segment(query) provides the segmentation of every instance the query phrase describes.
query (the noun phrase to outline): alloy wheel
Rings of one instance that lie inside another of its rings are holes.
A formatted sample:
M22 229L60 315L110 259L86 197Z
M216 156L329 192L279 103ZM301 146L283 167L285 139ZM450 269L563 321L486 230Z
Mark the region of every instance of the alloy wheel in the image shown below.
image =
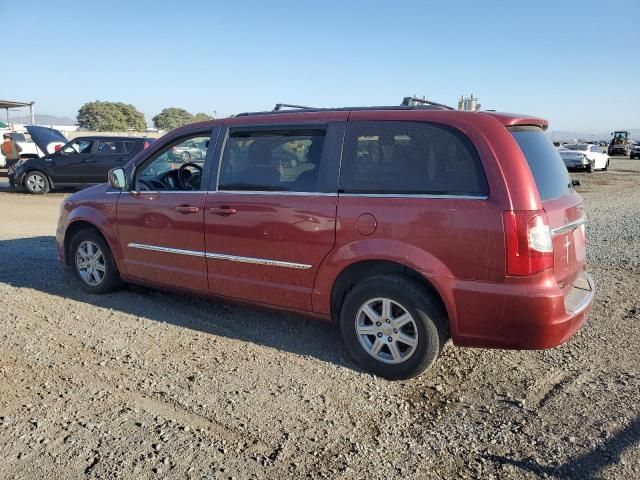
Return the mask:
M27 187L30 191L35 192L40 192L44 190L45 184L45 179L41 175L37 174L33 174L28 177L26 181Z
M404 362L416 351L418 344L418 332L416 321L406 308L399 303L388 298L375 298L365 301L358 311L355 320L356 332L360 343L367 353L378 361L389 364L398 364Z
M75 257L76 267L82 280L88 285L93 287L100 285L104 279L106 271L105 260L103 253L99 247L91 241L85 240L78 245Z

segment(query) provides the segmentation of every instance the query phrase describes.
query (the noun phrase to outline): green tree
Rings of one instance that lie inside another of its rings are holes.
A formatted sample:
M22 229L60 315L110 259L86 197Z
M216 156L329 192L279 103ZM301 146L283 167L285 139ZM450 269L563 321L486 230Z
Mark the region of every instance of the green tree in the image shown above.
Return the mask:
M78 125L82 128L92 131L117 131L136 130L140 131L146 129L146 123L143 114L132 105L119 102L110 102L96 101L85 103L80 109L77 116Z
M152 119L155 127L162 130L168 131L193 122L194 120L194 116L186 110L179 108L172 107L164 109Z
M122 113L126 118L128 129L138 131L142 131L146 130L146 121L144 115L136 109L133 105L121 103L120 102L115 104Z
M198 113L196 113L193 117L193 122L199 122L203 121L212 120L214 117L202 112Z

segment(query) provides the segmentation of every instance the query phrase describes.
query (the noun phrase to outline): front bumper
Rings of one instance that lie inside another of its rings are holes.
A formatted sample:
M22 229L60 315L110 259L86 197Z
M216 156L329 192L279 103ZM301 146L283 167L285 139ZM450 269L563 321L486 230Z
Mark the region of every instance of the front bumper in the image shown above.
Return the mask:
M62 263L66 263L64 244L65 227L58 227L56 231L56 247L58 260Z
M544 349L556 347L564 343L577 332L587 319L595 294L595 285L591 276L583 270L572 284L561 290L557 285L549 287L550 282L543 282L539 285L524 284L520 285L483 284L479 289L477 285L471 290L465 285L455 292L457 311L457 332L453 336L453 340L456 345L490 348L523 349Z
M8 175L12 177L15 184L23 186L24 177L26 176L26 172L23 165L19 165L21 166L14 166L13 169L9 169L8 171Z

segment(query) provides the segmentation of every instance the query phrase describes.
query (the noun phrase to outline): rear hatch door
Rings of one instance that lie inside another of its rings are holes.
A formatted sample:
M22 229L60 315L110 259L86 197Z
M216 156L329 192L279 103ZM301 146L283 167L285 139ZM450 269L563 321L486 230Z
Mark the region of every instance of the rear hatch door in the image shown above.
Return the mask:
M34 142L43 153L47 155L55 152L55 147L65 145L69 140L59 131L52 128L40 126L26 126L26 128Z
M584 268L586 256L586 247L584 225L585 218L581 197L572 189L571 182L566 166L557 150L541 128L532 126L518 126L509 128L526 158L535 181L551 228L554 251L554 272L556 280L561 288L569 287Z

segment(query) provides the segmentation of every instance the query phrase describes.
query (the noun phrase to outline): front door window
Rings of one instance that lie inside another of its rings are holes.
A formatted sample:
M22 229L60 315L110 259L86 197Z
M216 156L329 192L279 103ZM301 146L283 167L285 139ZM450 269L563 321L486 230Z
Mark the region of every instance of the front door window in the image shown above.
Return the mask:
M62 153L67 154L81 154L79 153L85 154L90 153L93 142L89 140L78 140L69 143L62 148Z
M136 178L135 190L146 191L193 191L200 190L204 163L209 147L209 136L199 136L181 140L167 148L142 166L140 171Z

